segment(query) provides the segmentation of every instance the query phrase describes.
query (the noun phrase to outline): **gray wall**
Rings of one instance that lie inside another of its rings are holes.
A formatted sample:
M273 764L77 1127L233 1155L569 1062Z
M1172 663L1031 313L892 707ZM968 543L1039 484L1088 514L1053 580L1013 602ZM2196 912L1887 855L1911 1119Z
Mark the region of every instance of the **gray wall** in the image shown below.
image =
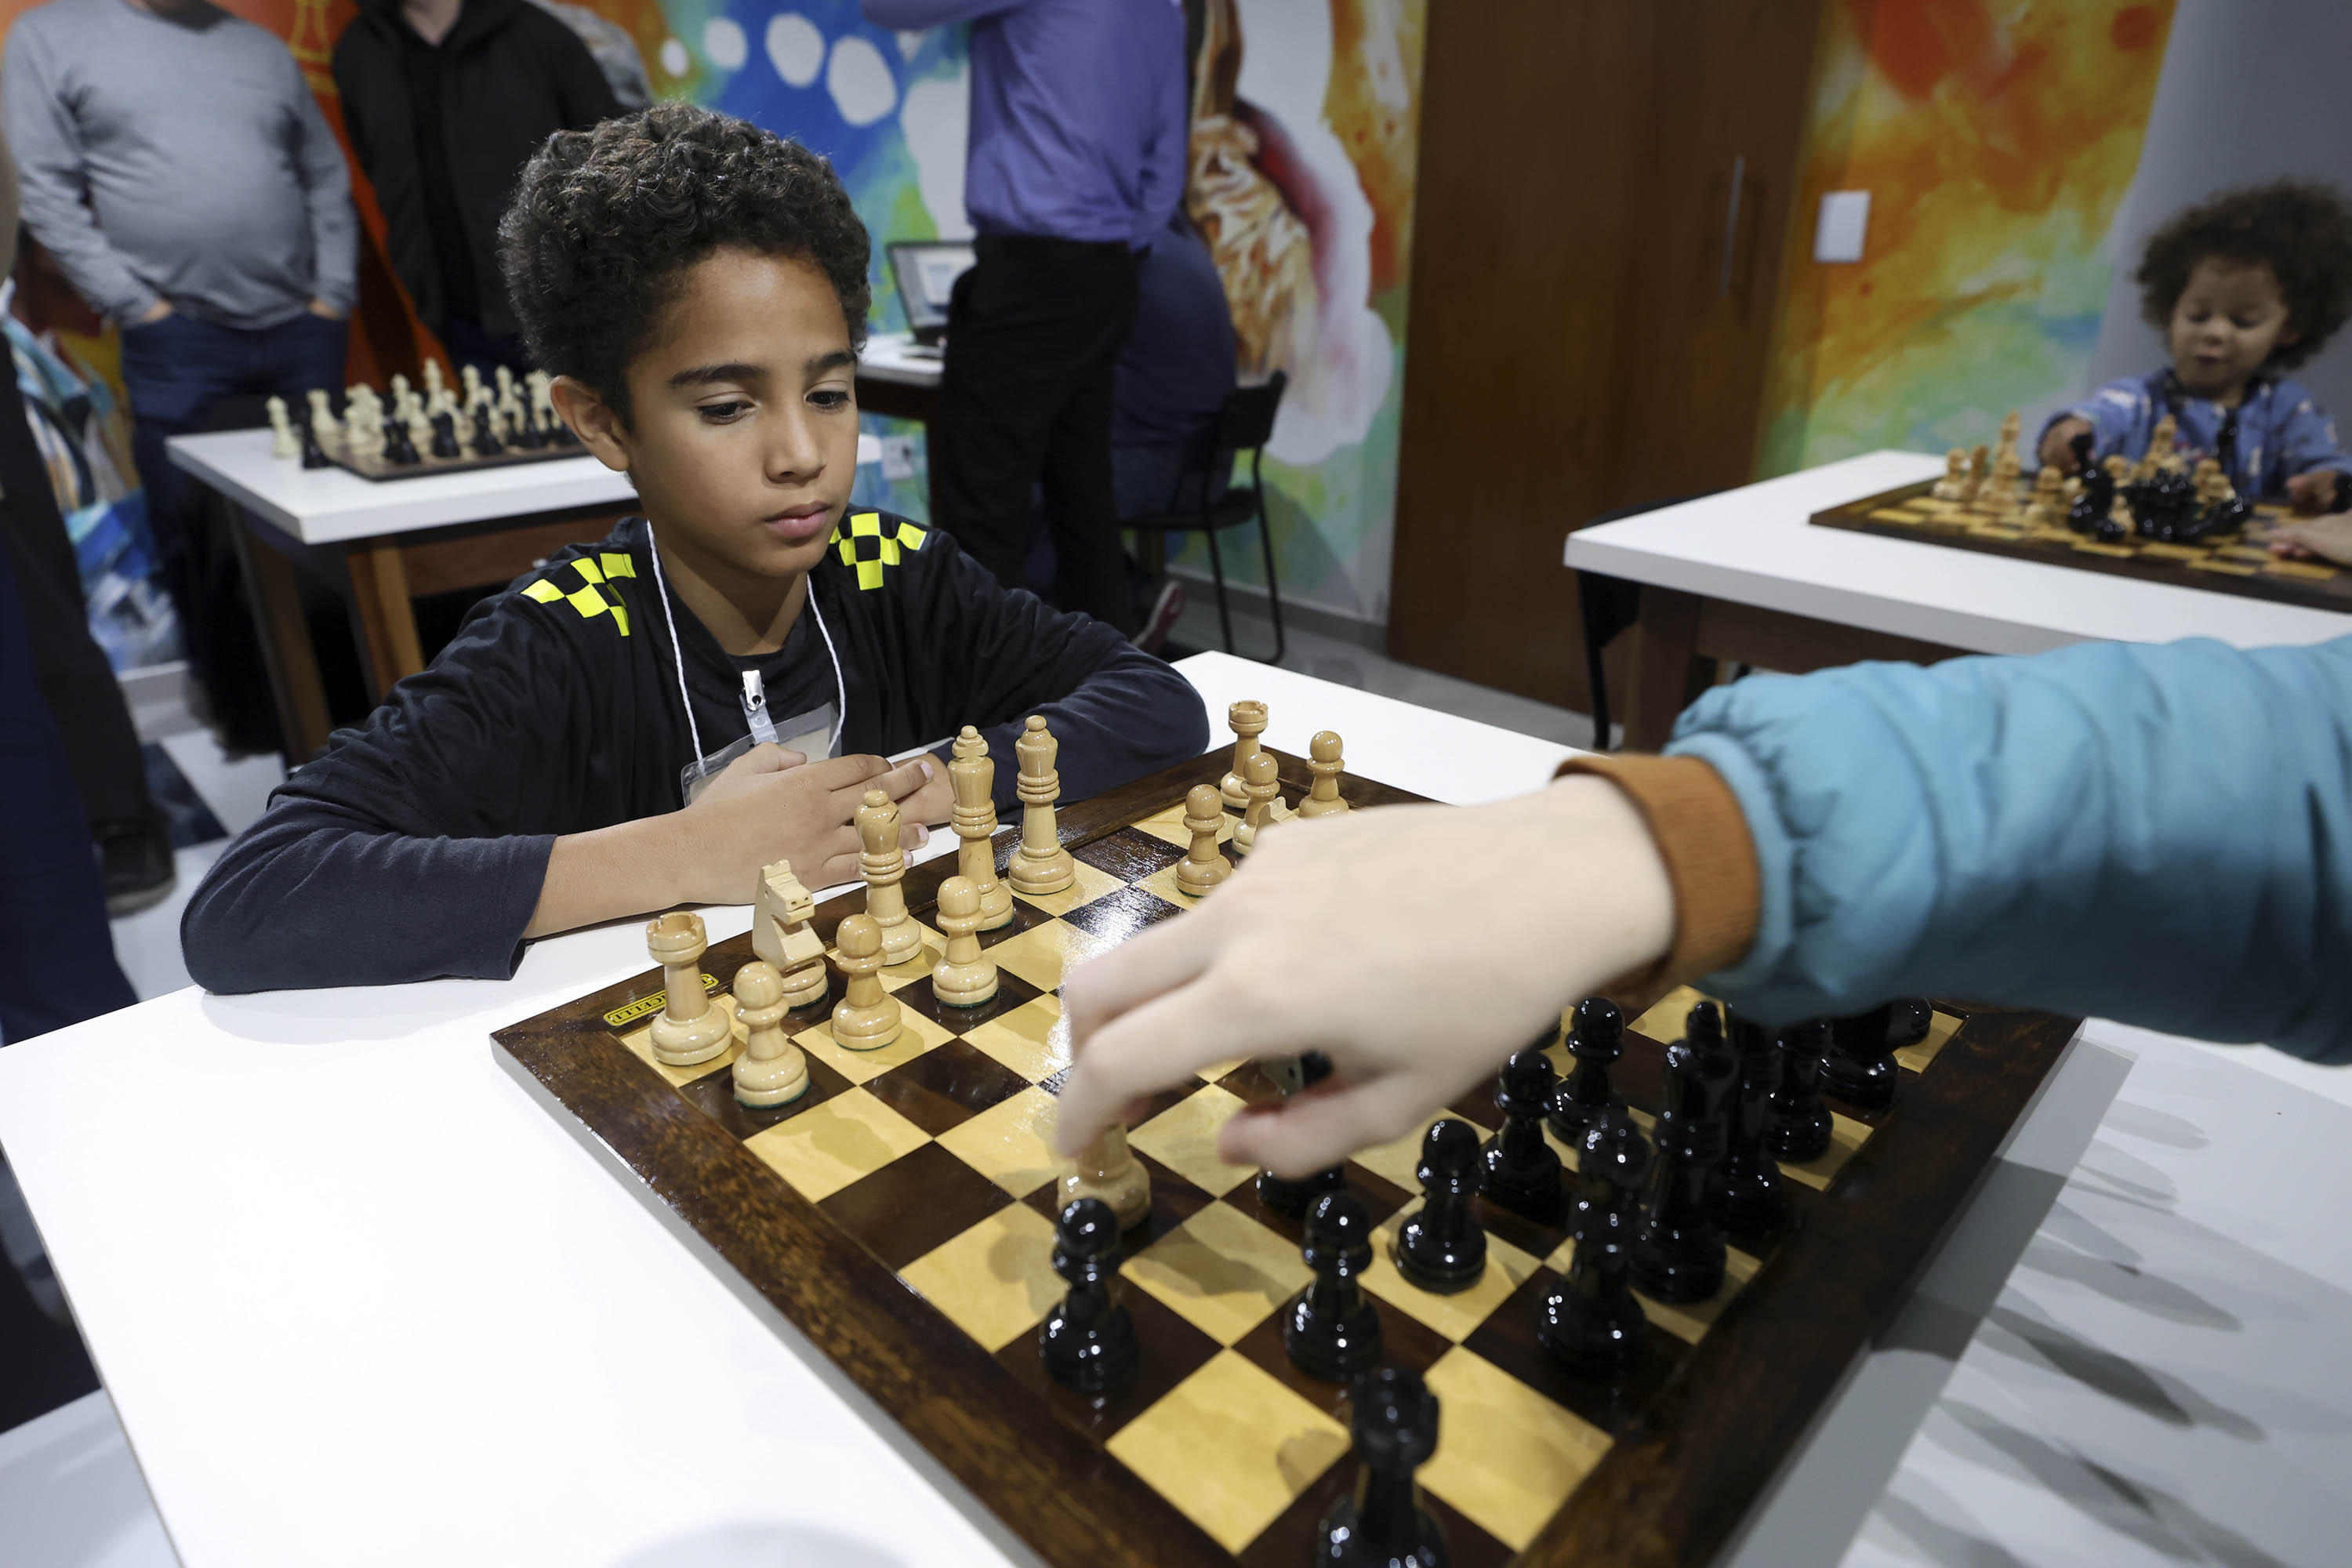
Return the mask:
M2135 180L2118 209L2111 241L2116 269L2091 363L2090 384L2146 371L2163 362L2167 352L2154 331L2141 321L2133 274L2145 237L2181 208L2224 188L2289 175L2324 179L2352 195L2352 4L2345 0L2179 0ZM2321 355L2294 372L2352 435L2352 328L2347 328Z

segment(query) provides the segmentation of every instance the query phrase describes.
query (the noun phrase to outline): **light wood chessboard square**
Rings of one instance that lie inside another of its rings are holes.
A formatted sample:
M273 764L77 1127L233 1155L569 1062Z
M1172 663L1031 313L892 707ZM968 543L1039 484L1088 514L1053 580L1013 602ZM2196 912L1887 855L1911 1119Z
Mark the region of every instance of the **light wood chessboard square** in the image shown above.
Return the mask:
M709 1237L719 1237L725 1215L756 1206L846 1239L901 1295L908 1365L967 1374L1015 1420L1046 1420L1097 1458L1066 1482L1103 1500L1102 1529L1154 1497L1171 1511L1148 1527L1154 1562L1311 1563L1314 1525L1352 1478L1346 1391L1302 1373L1281 1349L1277 1312L1308 1280L1299 1225L1259 1203L1254 1172L1227 1165L1214 1152L1217 1129L1240 1108L1275 1093L1255 1065L1226 1063L1157 1097L1132 1126L1129 1142L1153 1182L1150 1216L1128 1236L1119 1270L1143 1352L1136 1380L1106 1396L1073 1394L1045 1375L1034 1336L1065 1289L1051 1268L1057 1163L1048 1146L1055 1101L1072 1059L1057 988L1067 965L1188 910L1170 874L1187 846L1179 779L1152 800L1075 834L1066 810L1063 831L1079 868L1076 887L1044 900L1014 894L1014 921L981 939L1001 965L999 996L971 1011L940 1005L927 980L945 946L931 921L935 883L908 882L924 951L882 976L903 1007L901 1038L878 1052L844 1050L827 1026L843 983L783 1026L808 1055L811 1090L793 1105L759 1111L735 1102L730 1068L742 1037L719 1058L683 1069L655 1063L646 1038L661 972L573 1005L560 1033L534 1035L541 1019L500 1035L524 1071ZM1387 1361L1422 1372L1443 1403L1439 1449L1418 1478L1459 1565L1518 1561L1767 1269L1778 1237L1734 1248L1725 1290L1714 1300L1674 1308L1644 1300L1651 1325L1629 1375L1600 1384L1567 1375L1536 1344L1537 1305L1569 1263L1568 1232L1476 1201L1491 1239L1487 1275L1468 1292L1436 1296L1407 1283L1386 1255L1389 1242L1416 1207L1419 1130L1348 1162L1346 1180L1378 1225L1381 1258L1363 1282L1381 1312ZM688 1204L678 1173L711 1164L634 1147L625 1126L664 1100L692 1112L673 1132L710 1126L756 1163L728 1165L726 1197ZM1664 1100L1664 1053L1698 994L1680 990L1632 1021L1613 1082L1645 1127ZM1885 1118L1847 1110L1827 1156L1786 1171L1795 1228L1809 1223ZM1899 1058L1906 1093L1955 1038L1962 1018L1940 1011L1927 1039ZM703 978L719 995L750 949L741 938L706 953ZM1486 1132L1501 1127L1490 1081L1448 1109ZM720 1257L761 1279L760 1240L720 1240ZM764 1290L816 1292L803 1250ZM855 896L819 910L820 935L863 905ZM606 1089L566 1083L596 1059ZM980 1490L981 1502L1003 1512L1010 1492ZM1556 1037L1546 1048L1564 1075L1570 1063ZM596 1058L600 1039L625 1054Z

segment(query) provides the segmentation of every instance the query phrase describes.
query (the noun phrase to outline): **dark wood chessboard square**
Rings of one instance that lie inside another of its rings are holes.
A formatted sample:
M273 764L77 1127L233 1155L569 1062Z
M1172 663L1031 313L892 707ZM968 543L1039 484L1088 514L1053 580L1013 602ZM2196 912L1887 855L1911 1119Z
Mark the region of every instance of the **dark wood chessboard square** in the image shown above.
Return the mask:
M1260 1064L1255 1061L1244 1061L1216 1080L1218 1084L1247 1104L1255 1105L1274 1103L1281 1099L1281 1091L1267 1077Z
M1036 999L1045 993L1010 970L1000 966L998 991L990 1000L971 1008L941 1003L929 979L904 985L892 993L901 1005L940 1025L952 1035L961 1035Z
M1138 932L1176 917L1184 911L1140 887L1129 886L1077 907L1060 918L1067 923L1111 943L1122 942Z
M1185 851L1166 840L1131 826L1120 828L1072 851L1074 858L1109 873L1126 884L1138 882L1184 859Z
M1029 1087L1024 1079L959 1037L866 1082L866 1090L935 1137Z
M1287 1304L1261 1321L1232 1347L1234 1351L1346 1427L1352 1417L1348 1384L1318 1379L1297 1367L1282 1346L1281 1325L1288 1311ZM1447 1337L1386 1301L1370 1297L1381 1321L1381 1365L1395 1365L1423 1373L1453 1347Z
M1318 1562L1318 1527L1334 1502L1355 1486L1360 1468L1352 1454L1331 1465L1237 1556L1242 1568L1297 1568ZM1448 1568L1502 1568L1515 1556L1509 1548L1441 1499L1424 1490L1422 1504L1437 1521L1444 1535Z
M1403 1190L1361 1165L1350 1162L1342 1166L1348 1190L1360 1201L1376 1226L1409 1205L1417 1194ZM1259 1195L1257 1179L1254 1177L1231 1189L1223 1200L1269 1229L1297 1245L1304 1245L1303 1220L1292 1218L1267 1207Z
M1219 1348L1215 1341L1142 1289L1122 1280L1120 1299L1135 1324L1139 1354L1134 1379L1114 1389L1089 1394L1065 1387L1045 1372L1034 1329L1024 1332L997 1352L995 1360L1015 1378L1030 1396L1043 1400L1058 1418L1100 1445L1213 1358Z
M1610 1084L1615 1094L1629 1108L1654 1116L1664 1105L1665 1044L1637 1034L1629 1028L1622 1036L1623 1053L1618 1061L1610 1065Z
M1562 1201L1559 1216L1555 1221L1538 1220L1507 1208L1483 1194L1474 1200L1474 1212L1489 1234L1539 1260L1549 1258L1569 1237L1567 1225L1575 1176L1564 1173Z
M851 1087L845 1077L814 1055L803 1052L810 1079L809 1090L798 1099L776 1108L758 1109L744 1106L734 1098L731 1062L678 1089L677 1092L740 1141L748 1139L822 1103Z
M789 1034L794 1034L828 1023L835 1008L846 994L846 979L829 962L826 966L827 986L823 999L804 1006L789 1010L782 1026Z
M938 1143L926 1143L822 1200L819 1207L895 1272L970 1228L1013 1200L1003 1191Z
M1537 1337L1541 1302L1561 1276L1545 1267L1537 1270L1496 1309L1465 1343L1466 1349L1601 1430L1615 1436L1661 1390L1693 1348L1654 1322L1649 1324L1633 1365L1619 1378L1592 1378L1571 1373L1544 1351Z
M995 929L976 933L983 951L1035 927L1048 922L1055 918L1016 895L1011 900L1012 920ZM936 926L936 906L923 912L922 920Z
M1182 1225L1215 1199L1150 1156L1138 1152L1135 1156L1150 1178L1150 1209L1142 1223L1121 1233L1122 1256L1135 1257ZM1056 1219L1059 1206L1058 1182L1051 1182L1031 1193L1022 1201L1049 1219Z

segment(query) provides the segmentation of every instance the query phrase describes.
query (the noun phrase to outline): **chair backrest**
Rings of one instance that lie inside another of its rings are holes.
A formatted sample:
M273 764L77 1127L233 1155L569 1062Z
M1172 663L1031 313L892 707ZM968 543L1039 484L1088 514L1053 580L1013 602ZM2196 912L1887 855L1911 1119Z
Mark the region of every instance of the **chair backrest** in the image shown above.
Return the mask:
M1286 373L1277 369L1265 383L1234 388L1223 404L1213 450L1239 452L1262 447L1268 439L1287 381Z

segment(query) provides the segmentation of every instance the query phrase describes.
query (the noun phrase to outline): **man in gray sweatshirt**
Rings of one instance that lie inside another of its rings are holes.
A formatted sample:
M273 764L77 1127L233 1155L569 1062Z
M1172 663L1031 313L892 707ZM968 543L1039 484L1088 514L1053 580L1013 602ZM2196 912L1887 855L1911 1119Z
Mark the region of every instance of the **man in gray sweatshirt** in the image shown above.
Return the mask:
M341 388L347 315L355 299L357 226L344 159L298 66L280 39L201 0L52 0L15 20L0 64L0 100L21 177L25 222L90 306L122 327L122 374L136 421L134 445L153 531L195 670L233 748L265 750L274 734L249 618L242 610L227 542L210 541L199 496L165 458L164 438L216 423L231 398L257 424L259 398L277 394L299 410L309 387Z

